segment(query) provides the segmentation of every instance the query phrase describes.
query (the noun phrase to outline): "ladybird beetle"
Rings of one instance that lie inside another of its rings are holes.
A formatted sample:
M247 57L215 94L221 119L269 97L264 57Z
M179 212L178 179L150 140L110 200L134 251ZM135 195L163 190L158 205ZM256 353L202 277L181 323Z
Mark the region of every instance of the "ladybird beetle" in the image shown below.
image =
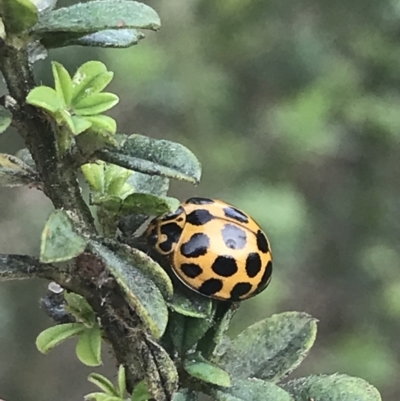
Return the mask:
M152 220L145 234L149 245L157 252L162 255L168 255L173 271L184 284L203 295L220 300L235 301L243 300L256 295L266 288L270 281L272 272L272 256L269 241L259 226L250 216L225 202L206 198L194 197L181 204L177 210Z

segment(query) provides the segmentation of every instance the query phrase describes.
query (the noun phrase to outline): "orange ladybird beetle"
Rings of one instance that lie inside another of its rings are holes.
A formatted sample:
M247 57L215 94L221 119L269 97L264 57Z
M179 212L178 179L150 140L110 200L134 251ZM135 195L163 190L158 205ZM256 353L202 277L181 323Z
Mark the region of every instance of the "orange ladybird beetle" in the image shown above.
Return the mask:
M205 296L221 300L232 301L239 301L255 296L266 288L271 280L272 268L272 255L269 241L259 226L250 216L238 209L222 201L205 198L194 197L181 204L176 211L153 219L146 231L145 235L150 246L161 255L168 255L174 272L185 285Z

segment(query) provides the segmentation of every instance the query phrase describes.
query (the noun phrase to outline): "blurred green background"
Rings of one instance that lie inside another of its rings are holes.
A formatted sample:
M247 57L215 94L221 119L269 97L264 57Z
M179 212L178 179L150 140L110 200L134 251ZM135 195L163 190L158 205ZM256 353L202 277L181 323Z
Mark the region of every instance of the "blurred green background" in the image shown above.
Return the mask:
M268 290L254 299L244 302L232 326L233 335L251 323L274 313L289 310L307 311L319 320L319 332L316 344L308 358L291 376L340 372L363 377L379 388L385 401L399 401L400 395L400 0L170 0L147 2L159 12L164 26L159 33L150 33L138 46L124 50L102 50L74 47L50 52L49 58L34 65L38 82L52 84L50 59L61 61L72 74L80 64L90 59L100 59L116 74L109 89L120 96L120 102L111 113L117 120L120 132L139 133L180 142L190 148L203 164L203 180L198 187L173 182L171 193L181 199L196 195L225 199L249 213L263 226L271 241L275 259L273 280ZM39 308L39 300L48 284L40 281L1 283L0 294L0 397L8 401L77 400L94 388L85 380L91 369L82 367L75 357L73 340L61 346L45 357L36 351L34 341L38 333L52 323ZM41 229L51 209L49 201L38 191L26 189L0 189L0 252L37 254ZM10 130L0 137L0 151L13 153L23 146L16 132ZM115 377L114 363L106 351L103 373Z

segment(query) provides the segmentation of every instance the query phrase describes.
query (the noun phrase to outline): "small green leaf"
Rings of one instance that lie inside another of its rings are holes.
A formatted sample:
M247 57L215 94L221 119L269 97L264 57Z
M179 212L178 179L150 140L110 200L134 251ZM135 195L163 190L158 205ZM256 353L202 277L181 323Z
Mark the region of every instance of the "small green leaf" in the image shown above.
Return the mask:
M109 84L113 77L113 72L107 70L106 65L98 61L89 61L80 66L72 78L73 90L72 105L74 106L88 97L99 93Z
M131 397L131 401L146 401L152 398L152 397L147 388L147 386L144 380L141 380L135 387L132 393Z
M41 242L40 258L41 262L48 263L64 261L69 260L77 256L83 252L87 243L86 239L76 232L66 211L60 210L55 210L50 216L46 223L42 233Z
M70 76L68 72L62 64L52 61L52 67L55 84L55 90L59 98L64 100L64 107L69 106L72 98L72 81Z
M306 377L292 380L281 386L292 395L295 401L306 401L313 400L317 401L321 400L326 401L380 401L382 400L378 390L363 379L357 378L342 374L336 374L332 375L319 375Z
M3 2L2 17L5 26L8 33L17 34L27 30L37 23L38 19L38 11L34 4L29 0L8 0Z
M58 345L62 342L73 336L81 334L85 329L83 325L79 323L67 323L51 327L45 330L40 333L36 340L36 347L40 352L45 354Z
M258 379L238 380L235 379L232 387L224 389L213 389L211 393L214 401L294 401L291 395L273 383L263 381ZM329 401L325 399L314 400L317 401Z
M132 193L133 189L127 182L128 179L132 173L130 170L122 168L118 166L110 164L104 164L105 186L105 194L110 195L116 196L121 199L123 199L131 193Z
M212 300L199 294L195 293L191 290L183 288L183 284L175 286L174 294L172 300L168 303L169 307L176 312L185 316L199 318L206 318L211 316L212 312Z
M78 135L84 132L90 128L91 128L92 124L88 119L83 117L77 116L72 116L71 119L73 124L71 128L71 132L75 135Z
M76 317L79 321L83 323L88 327L93 327L96 323L96 317L94 312L87 300L81 296L75 293L69 292L65 292L64 297L67 303L65 309Z
M217 366L211 363L204 359L201 355L197 354L198 355L193 355L188 359L184 361L184 370L192 376L202 381L216 385L222 387L231 387L231 382L229 374Z
M126 393L126 371L124 365L120 365L118 371L118 392L120 397L123 398L125 397Z
M286 312L258 322L247 328L233 340L230 347L218 362L220 366L238 378L245 378L254 377L270 381L276 381L283 377L296 368L305 357L315 341L317 328L315 319L306 313L294 312Z
M101 244L91 241L90 246L93 252L102 260L123 290L127 300L132 307L141 318L147 330L157 339L164 333L168 319L168 309L160 291L153 281L136 268Z
M26 99L27 103L42 109L51 115L55 116L57 112L64 107L63 101L58 95L56 91L52 88L45 86L39 86L30 91Z
M121 206L121 213L122 215L137 213L151 215L160 215L169 212L173 212L177 210L181 202L175 198L164 196L163 197L150 194L140 193L134 193L127 196L124 200Z
M0 133L3 133L10 125L12 121L12 114L6 109L2 106L0 106Z
M118 391L112 382L107 378L102 375L95 373L90 373L88 377L88 381L94 384L102 390L106 394L114 396L119 397L120 395Z
M91 125L91 130L97 132L104 132L112 134L115 134L117 128L116 121L112 118L108 116L102 115L97 115L95 116L86 116L85 119L90 122L91 122L92 126Z
M150 29L157 30L160 26L160 20L157 14L153 9L146 5L135 1L125 0L120 0L117 2L110 0L97 0L84 3L80 3L67 7L60 8L45 14L40 18L39 23L32 29L38 36L47 32L55 33L59 32L78 33L92 33L109 29L131 28Z
M105 193L105 184L104 165L103 161L98 163L89 163L81 166L81 169L87 182L92 190L101 193Z
M144 136L135 134L129 136L119 135L120 145L119 149L110 149L99 152L99 158L107 162L113 163L129 169L151 175L156 175L188 181L195 184L199 182L201 174L201 167L199 162L192 152L180 144L164 140L157 140Z
M76 348L76 352L77 356L82 363L88 366L98 366L102 364L101 357L101 330L97 324L92 327L93 328L88 328L83 332L78 341Z
M110 109L116 105L119 101L118 96L114 94L105 92L95 93L89 96L82 98L77 102L73 105L76 114L83 116L90 116L99 114L104 112Z
M40 183L38 174L33 169L18 158L7 154L0 153L0 185L9 187L13 187L27 185L35 186Z

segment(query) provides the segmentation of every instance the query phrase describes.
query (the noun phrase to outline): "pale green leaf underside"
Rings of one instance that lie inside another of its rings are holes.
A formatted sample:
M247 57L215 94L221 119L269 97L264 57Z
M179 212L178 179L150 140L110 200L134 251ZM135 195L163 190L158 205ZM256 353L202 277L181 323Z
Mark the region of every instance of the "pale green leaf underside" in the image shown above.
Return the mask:
M247 328L233 340L229 349L222 357L218 363L235 377L244 379L250 377L255 377L271 381L275 381L284 376L298 366L314 343L316 335L316 320L306 313L293 312L278 314L258 322Z
M307 401L310 399L328 401L381 401L381 397L377 389L364 380L346 375L342 374L336 374L332 375L319 375L306 377L292 380L286 383L282 386L285 390L292 394L295 401Z
M86 246L87 242L83 237L76 232L69 217L65 211L59 210L55 210L50 216L45 225L42 235L41 241L40 260L45 263L57 262L69 260L77 256L83 252Z
M79 3L71 6L58 9L42 15L38 23L34 26L33 31L38 36L43 33L49 32L91 33L111 29L133 29L137 28L142 29L150 29L157 30L160 26L160 19L156 12L150 7L142 3L126 0L120 0L117 2L110 0L96 0L83 3Z

